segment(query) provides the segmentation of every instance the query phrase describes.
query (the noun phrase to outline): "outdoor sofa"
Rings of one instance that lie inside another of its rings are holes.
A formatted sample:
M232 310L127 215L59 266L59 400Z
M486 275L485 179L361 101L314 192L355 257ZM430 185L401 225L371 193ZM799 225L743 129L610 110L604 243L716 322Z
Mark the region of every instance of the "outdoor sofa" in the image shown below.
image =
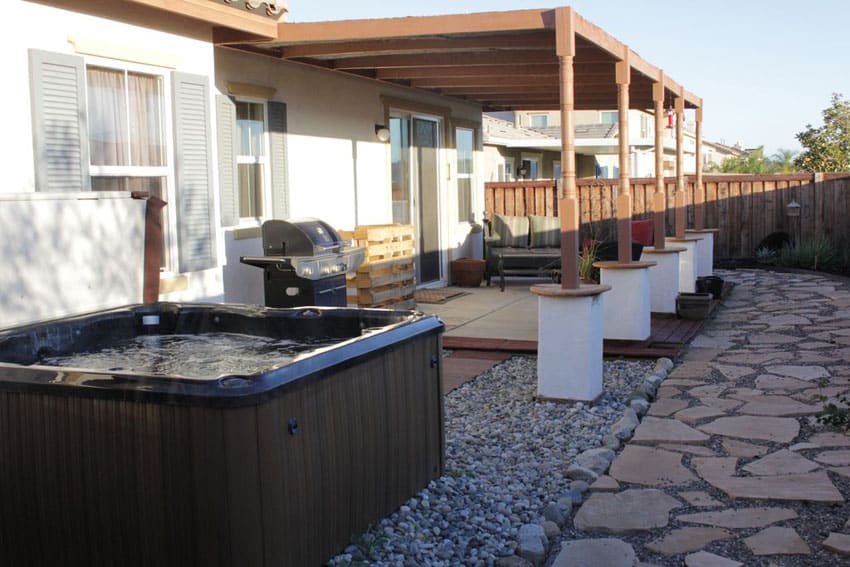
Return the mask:
M534 215L516 216L495 214L485 222L485 279L489 287L493 276L498 276L500 288L504 290L505 276L550 277L555 283L561 280L560 218ZM603 241L598 244L596 258L599 262L617 260L617 241ZM632 260L639 261L645 241L646 223L652 221L633 221L633 228L644 242L632 241ZM651 243L651 233L647 242Z

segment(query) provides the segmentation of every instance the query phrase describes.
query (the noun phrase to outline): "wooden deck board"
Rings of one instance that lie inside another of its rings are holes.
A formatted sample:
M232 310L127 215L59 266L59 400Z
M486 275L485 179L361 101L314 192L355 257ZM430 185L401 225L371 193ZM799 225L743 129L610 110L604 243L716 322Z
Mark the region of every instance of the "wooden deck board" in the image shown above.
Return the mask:
M651 330L649 339L641 341L605 340L603 344L603 356L610 357L651 358L666 357L675 358L686 345L697 335L704 325L705 320L686 320L667 315L653 314L651 318ZM537 341L449 336L443 336L443 348L460 350L464 349L500 351L519 353L537 353ZM712 312L716 305L713 301Z

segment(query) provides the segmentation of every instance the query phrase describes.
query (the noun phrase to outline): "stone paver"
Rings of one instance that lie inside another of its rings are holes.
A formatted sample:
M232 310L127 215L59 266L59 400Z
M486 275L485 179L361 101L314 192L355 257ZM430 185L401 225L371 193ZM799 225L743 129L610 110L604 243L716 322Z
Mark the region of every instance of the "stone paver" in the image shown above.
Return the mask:
M784 390L799 390L811 387L811 383L793 378L786 377L769 374L764 374L757 377L755 383L756 387L760 389L771 390L781 389Z
M798 454L787 449L784 449L765 456L743 467L744 470L754 475L780 475L811 472L821 467L818 464Z
M647 544L646 547L651 550L664 555L676 555L700 550L712 542L732 538L733 534L726 529L711 527L685 527L674 530L666 535Z
M637 557L632 546L616 538L601 538L597 539L587 539L567 541L562 544L561 551L552 563L552 567L634 567L637 563Z
M726 415L725 411L719 409L706 406L694 406L677 412L674 414L674 418L687 424L692 425L710 418Z
M804 366L798 365L778 365L774 366L768 366L766 369L769 373L809 381L831 376L825 367L820 366L808 365Z
M647 416L635 431L632 441L645 443L652 442L685 443L703 443L709 440L709 436L688 426L681 422L673 419L664 419Z
M823 464L837 466L850 466L850 450L835 450L820 453L814 456L814 460Z
M710 494L704 491L682 491L677 494L691 506L705 508L720 507L724 505L716 499L712 498Z
M717 364L713 364L713 367L720 372L723 376L729 380L734 381L745 376L749 376L755 372L752 368L745 366L737 366Z
M691 514L679 515L676 519L681 522L703 524L710 526L735 529L748 528L761 528L785 520L797 518L798 514L794 510L776 507L751 507L753 508L731 509Z
M711 448L703 446L683 444L666 443L662 443L657 446L660 448L683 453L707 457L717 456L716 452Z
M743 540L746 545L756 556L768 555L791 554L802 554L806 555L810 554L810 549L793 528L781 527L774 526L766 529L758 533Z
M824 398L834 399L850 390L850 285L813 274L781 274L743 269L723 274L737 283L731 296L726 298L658 390L657 398L598 488L620 492L601 493L597 487L573 519L578 530L593 533L649 533L638 553L645 562L700 567L747 565L850 564L850 517L843 528L833 524L850 471L850 436L818 424L813 417L822 411ZM671 511L684 505L688 509L671 519ZM648 488L623 490L626 485L640 485ZM735 543L712 543L738 537ZM665 489L651 494L652 486ZM781 555L813 556L787 558Z
M753 444L733 439L725 439L721 442L723 447L729 456L749 458L753 457L766 455L770 451L768 447Z
M666 417L671 415L678 411L688 407L689 403L687 400L684 400L672 398L666 398L664 399L660 399L651 405L647 415L655 417Z
M850 535L835 532L831 532L825 541L823 541L822 546L827 549L834 551L842 555L850 555Z
M740 562L731 560L724 557L703 551L702 551L685 556L685 567L738 567L744 564Z
M609 471L610 476L619 481L637 484L655 486L674 486L688 483L696 480L696 476L681 464L682 460L682 454L668 451L662 449L632 445L628 445L623 451L613 462Z
M574 517L574 525L577 530L586 532L618 534L635 533L665 526L668 524L670 511L682 505L679 501L656 489L630 489L616 494L604 493L595 493L584 503Z
M708 433L743 439L755 439L783 443L790 443L798 435L800 426L798 420L791 418L765 417L759 416L736 416L734 417L724 417L697 427L702 431Z
M704 479L717 488L725 492L733 499L782 501L795 501L820 502L834 504L844 504L844 499L840 492L830 480L825 471L820 471L811 473L758 477L709 477Z
M737 412L743 414L780 417L812 415L820 412L822 408L820 405L813 405L807 404L786 396L768 395L763 395L760 399L750 400L737 410Z

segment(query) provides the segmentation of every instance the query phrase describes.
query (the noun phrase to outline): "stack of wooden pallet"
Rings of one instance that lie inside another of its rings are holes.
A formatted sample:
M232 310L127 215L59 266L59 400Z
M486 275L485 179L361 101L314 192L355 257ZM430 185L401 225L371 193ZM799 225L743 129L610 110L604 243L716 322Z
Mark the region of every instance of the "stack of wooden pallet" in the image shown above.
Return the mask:
M366 248L366 260L354 273L347 276L347 296L349 305L363 307L377 307L397 309L407 309L415 307L414 295L415 285L414 254L414 230L412 225L390 224L386 225L367 225L359 226L353 231L340 231L342 238L352 240L354 245Z

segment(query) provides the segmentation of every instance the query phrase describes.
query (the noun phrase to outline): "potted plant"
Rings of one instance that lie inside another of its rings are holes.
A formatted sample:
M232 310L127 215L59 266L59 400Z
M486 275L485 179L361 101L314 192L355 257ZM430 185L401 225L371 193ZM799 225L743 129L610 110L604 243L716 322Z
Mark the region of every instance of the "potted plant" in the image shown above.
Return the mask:
M595 270L593 264L596 260L599 242L595 240L589 239L584 242L581 255L579 259L579 273L581 281L589 284L596 283L595 274Z

